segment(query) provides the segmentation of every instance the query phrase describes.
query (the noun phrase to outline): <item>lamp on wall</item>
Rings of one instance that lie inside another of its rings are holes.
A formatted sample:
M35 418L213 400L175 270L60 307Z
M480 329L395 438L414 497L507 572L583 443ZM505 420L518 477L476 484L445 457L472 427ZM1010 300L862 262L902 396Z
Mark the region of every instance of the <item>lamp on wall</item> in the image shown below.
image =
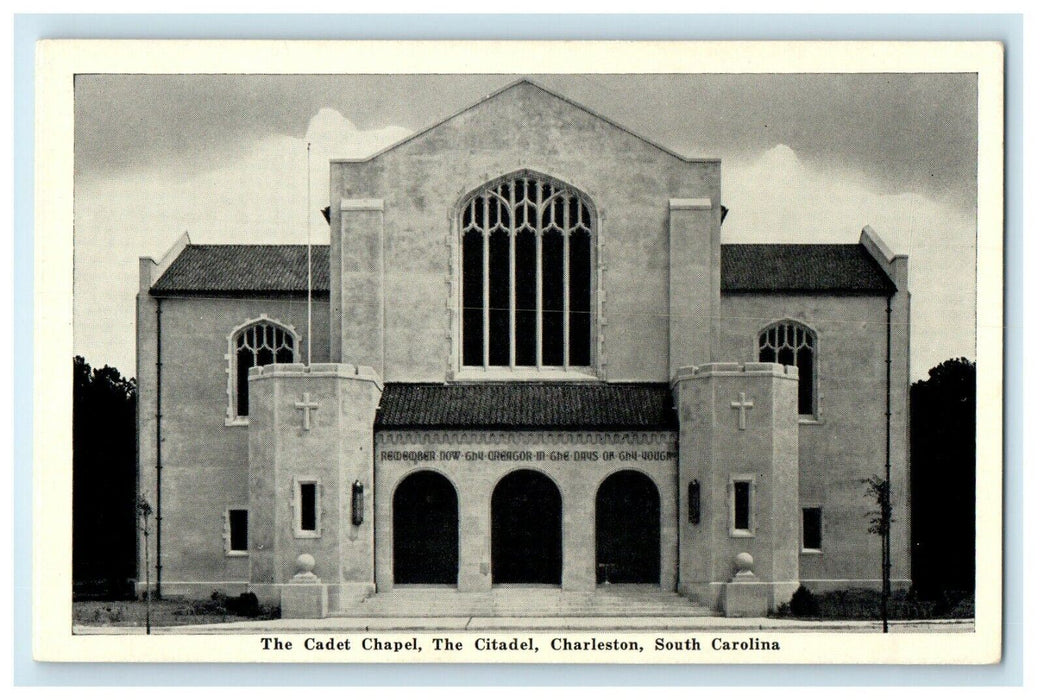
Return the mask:
M363 500L364 486L360 481L356 480L352 485L351 507L352 515L352 521L353 525L358 526L362 524L364 516L364 504Z
M700 521L700 484L698 480L692 480L688 485L688 519L691 524L698 524Z

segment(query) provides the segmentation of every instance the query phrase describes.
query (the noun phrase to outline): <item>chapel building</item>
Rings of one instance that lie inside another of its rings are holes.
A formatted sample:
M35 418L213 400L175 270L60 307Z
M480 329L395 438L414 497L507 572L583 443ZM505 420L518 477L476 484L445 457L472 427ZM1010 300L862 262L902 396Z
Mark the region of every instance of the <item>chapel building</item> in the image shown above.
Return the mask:
M261 600L317 615L346 613L368 598L425 585L478 593L512 585L594 592L606 584L643 584L725 612L731 585L746 584L761 612L788 601L800 583L814 590L880 586L881 540L869 532L867 479L891 469L894 512L891 548L895 585L909 585L909 308L906 256L892 254L868 226L852 244L722 245L721 161L683 157L525 79L374 155L330 162L330 245L193 245L185 235L159 263L142 257L137 312L139 483L159 516L149 555L151 581L166 595L255 592ZM144 587L145 551L140 552L139 585Z

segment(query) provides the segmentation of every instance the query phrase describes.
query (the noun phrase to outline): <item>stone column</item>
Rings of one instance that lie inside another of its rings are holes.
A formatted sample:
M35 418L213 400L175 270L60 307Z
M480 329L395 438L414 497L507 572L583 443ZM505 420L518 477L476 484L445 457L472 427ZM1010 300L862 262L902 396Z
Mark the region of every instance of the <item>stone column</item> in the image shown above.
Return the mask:
M734 577L736 556L742 552L752 554L757 581L768 584L770 608L788 600L798 585L799 527L797 369L770 363L717 363L681 369L673 382L679 418L679 592L698 598L704 604L720 608L724 585ZM749 528L737 530L734 515L736 481L749 484ZM699 523L690 523L688 498L690 482L699 482Z
M564 489L562 495L563 527L562 540L562 590L581 591L594 591L597 583L596 562L596 516L595 512L597 480L588 481L588 488Z
M720 214L710 198L670 199L669 241L669 371L673 374L679 367L713 362L718 340L718 322L720 315Z
M384 201L379 199L342 199L333 221L330 263L331 360L353 362L373 368L382 379L384 374Z
M458 495L459 529L459 554L458 587L460 591L471 592L492 590L491 556L490 545L491 539L490 500L495 481L489 474L475 474L467 474L459 483Z

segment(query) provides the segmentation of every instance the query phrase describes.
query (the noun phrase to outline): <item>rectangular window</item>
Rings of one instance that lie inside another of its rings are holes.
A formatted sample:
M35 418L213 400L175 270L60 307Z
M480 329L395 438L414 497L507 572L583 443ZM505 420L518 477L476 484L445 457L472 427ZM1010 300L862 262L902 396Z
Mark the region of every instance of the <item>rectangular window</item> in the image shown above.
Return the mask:
M734 516L733 529L739 531L750 531L750 482L738 481L734 483Z
M245 509L231 509L227 511L228 523L228 540L227 547L228 553L233 554L246 553L248 549L248 511Z
M755 486L754 474L741 474L731 477L729 490L730 510L730 535L734 537L753 537L756 525Z
M301 495L300 522L300 529L303 531L316 531L316 484L312 483L300 483Z
M320 485L317 479L295 479L294 484L295 497L294 502L294 510L295 536L303 538L315 538L320 536L321 506L321 492Z
M822 509L819 507L802 508L802 551L822 551Z

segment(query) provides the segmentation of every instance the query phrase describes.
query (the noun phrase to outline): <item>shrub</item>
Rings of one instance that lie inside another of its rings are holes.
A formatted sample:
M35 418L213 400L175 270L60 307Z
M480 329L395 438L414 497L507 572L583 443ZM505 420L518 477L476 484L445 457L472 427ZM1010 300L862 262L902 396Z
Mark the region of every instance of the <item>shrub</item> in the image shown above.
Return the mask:
M259 602L256 595L252 592L242 593L237 598L228 598L226 602L226 608L230 614L246 617L257 617L260 611Z
M794 593L789 604L790 614L796 617L814 617L819 615L819 603L815 595L810 592L805 586L801 585Z

